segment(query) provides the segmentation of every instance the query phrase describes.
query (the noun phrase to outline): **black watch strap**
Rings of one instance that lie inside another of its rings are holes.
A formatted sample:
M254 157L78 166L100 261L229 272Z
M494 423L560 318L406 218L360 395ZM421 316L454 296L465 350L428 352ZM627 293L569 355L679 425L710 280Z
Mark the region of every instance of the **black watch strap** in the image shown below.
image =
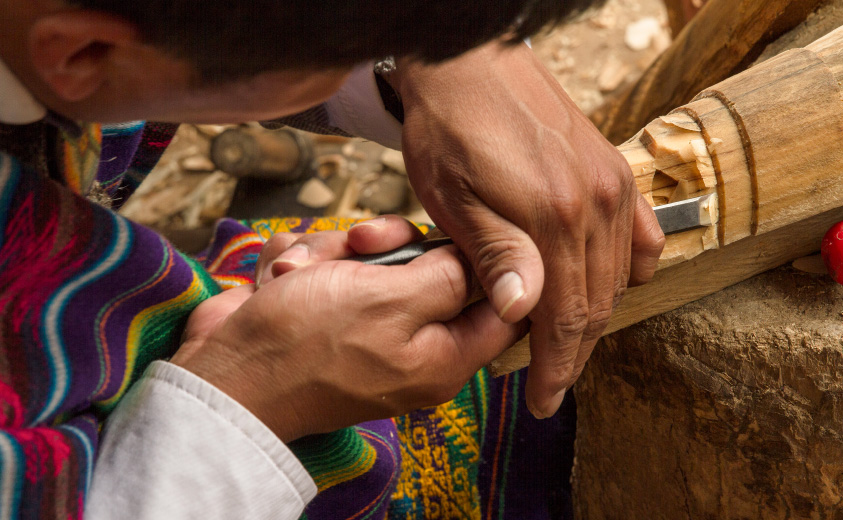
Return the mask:
M399 95L391 85L387 78L396 71L396 66L394 58L390 56L375 63L374 70L374 75L379 93L385 108L391 115L402 124L404 123L404 109L403 104Z

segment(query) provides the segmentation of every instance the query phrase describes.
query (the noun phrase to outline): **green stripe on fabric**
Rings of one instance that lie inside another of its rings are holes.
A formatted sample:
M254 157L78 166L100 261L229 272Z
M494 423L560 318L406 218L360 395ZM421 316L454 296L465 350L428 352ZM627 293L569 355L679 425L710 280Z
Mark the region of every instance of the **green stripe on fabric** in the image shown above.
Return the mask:
M140 377L151 362L171 356L177 350L184 329L191 312L201 303L211 297L220 293L221 289L202 266L195 260L174 249L174 254L179 255L189 264L196 276L197 284L192 284L172 301L149 315L148 320L143 323L137 346L137 353L131 368L130 383L121 391L124 393ZM104 401L94 403L95 410L101 414L108 414L116 407L123 393ZM194 294L188 294L191 289ZM151 312L148 308L145 312Z
M507 482L508 467L510 462L513 442L513 437L517 420L518 411L520 379L520 372L514 372L511 382L512 388L511 408L509 424L506 438L507 445L501 475L502 473L501 484L499 494L499 519L504 519L504 511Z
M314 480L319 492L334 486L353 479L369 471L375 463L377 452L354 428L347 428L332 433L307 437L290 443L290 448Z
M133 381L137 380L152 361L172 355L178 347L181 336L190 314L198 305L209 298L222 292L220 288L198 261L178 251L174 250L175 254L180 255L191 267L200 282L200 289L189 302L171 308L157 315L145 325L141 337L141 342L132 376Z
M490 376L487 369L483 368L475 374L470 383L472 395L474 399L474 407L475 413L480 429L479 439L481 447L484 440L485 442L488 422L488 392Z

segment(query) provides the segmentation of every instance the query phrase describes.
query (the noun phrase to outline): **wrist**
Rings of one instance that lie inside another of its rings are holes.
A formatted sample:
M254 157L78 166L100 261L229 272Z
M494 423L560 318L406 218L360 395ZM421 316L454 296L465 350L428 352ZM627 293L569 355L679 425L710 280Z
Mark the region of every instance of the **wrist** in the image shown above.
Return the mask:
M497 74L500 67L506 68L508 59L523 61L526 57L533 58L532 51L526 43L516 44L495 40L441 63L425 63L411 57L403 57L396 60L395 70L390 74L388 81L402 99L411 99L422 91L426 91L431 84L438 88L453 89L455 84L462 84L475 78L487 80L490 73Z
M208 341L188 340L179 349L169 362L192 373L217 389L242 406L266 426L285 444L295 440L308 434L306 426L294 405L295 399L286 392L276 389L285 378L275 378L263 375L260 368L253 370L248 367L246 360L237 359L237 355L229 349L216 347ZM265 383L275 379L275 384ZM270 393L266 388L274 388Z

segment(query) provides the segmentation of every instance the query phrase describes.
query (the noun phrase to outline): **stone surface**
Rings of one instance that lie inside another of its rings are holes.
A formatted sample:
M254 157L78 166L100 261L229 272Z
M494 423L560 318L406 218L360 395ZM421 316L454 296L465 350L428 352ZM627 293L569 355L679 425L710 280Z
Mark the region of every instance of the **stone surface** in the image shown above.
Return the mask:
M574 483L578 518L585 519L837 519L843 518L843 288L824 276L812 275L785 267L764 274L692 304L608 336L597 348L576 388L579 411L578 437Z

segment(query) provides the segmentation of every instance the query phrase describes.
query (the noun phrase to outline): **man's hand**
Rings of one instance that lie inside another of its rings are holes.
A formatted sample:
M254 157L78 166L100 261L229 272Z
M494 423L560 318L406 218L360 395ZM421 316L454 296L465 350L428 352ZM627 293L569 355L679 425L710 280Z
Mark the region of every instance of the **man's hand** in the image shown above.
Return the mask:
M405 111L403 149L410 179L426 210L468 257L500 318L513 324L527 315L532 320L531 339L532 360L527 386L527 405L539 419L556 413L567 389L575 382L628 284L641 284L651 279L665 241L651 208L637 191L631 173L622 156L598 132L526 46L508 47L492 43L437 67L403 60L391 81L402 97Z
M355 262L334 260L353 254L381 253L421 237L409 223L392 216L355 226L349 233L330 232L301 236L284 233L268 242L259 260L258 273L263 273L259 290L249 285L229 290L202 303L190 317L184 343L171 361L195 373L243 404L286 442L308 434L327 432L369 420L391 417L451 399L476 371L526 333L527 323L503 324L486 300L465 308L469 290L466 267L454 246L439 248L404 266L370 266Z

